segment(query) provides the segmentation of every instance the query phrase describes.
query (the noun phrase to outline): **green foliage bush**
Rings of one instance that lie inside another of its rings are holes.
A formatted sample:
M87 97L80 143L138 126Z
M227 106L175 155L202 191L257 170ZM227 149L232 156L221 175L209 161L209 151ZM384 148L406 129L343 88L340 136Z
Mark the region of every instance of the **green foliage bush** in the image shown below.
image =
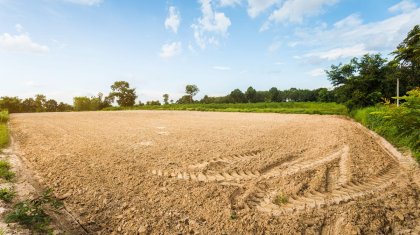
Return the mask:
M8 181L10 181L15 177L15 173L11 171L11 166L8 162L4 160L0 160L0 178L4 179Z
M0 189L0 199L4 201L5 202L11 202L15 196L17 194L12 190L7 188L4 188Z
M8 223L18 223L36 231L42 234L47 234L52 233L49 226L51 219L48 215L45 210L53 210L58 209L62 207L62 202L58 200L52 196L52 190L46 190L42 195L34 199L30 200L26 200L18 203L14 205L12 211L7 214L5 220Z
M379 105L375 107L370 107L357 110L351 114L356 120L381 135L394 144L399 147L406 147L410 148L415 158L420 162L420 88L408 91L406 96L400 98L405 101L399 108L394 105Z

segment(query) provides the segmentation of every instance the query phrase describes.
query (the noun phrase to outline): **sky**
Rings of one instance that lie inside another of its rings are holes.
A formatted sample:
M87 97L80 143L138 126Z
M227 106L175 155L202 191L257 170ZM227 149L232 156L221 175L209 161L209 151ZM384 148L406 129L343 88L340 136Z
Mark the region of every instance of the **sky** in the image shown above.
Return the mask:
M359 57L367 53L380 53L387 58L415 25L420 23L420 0L214 0L14 0L0 0L0 96L32 97L36 94L45 94L49 98L71 103L74 96L94 96L99 92L108 93L113 82L123 80L135 87L141 102L159 99L167 92L174 101L182 96L187 84L196 84L200 89L197 99L207 94L213 96L225 95L237 88L244 90L251 85L258 90L267 90L274 86L280 89L298 88L311 89L331 86L324 71L333 64L346 63L353 57Z

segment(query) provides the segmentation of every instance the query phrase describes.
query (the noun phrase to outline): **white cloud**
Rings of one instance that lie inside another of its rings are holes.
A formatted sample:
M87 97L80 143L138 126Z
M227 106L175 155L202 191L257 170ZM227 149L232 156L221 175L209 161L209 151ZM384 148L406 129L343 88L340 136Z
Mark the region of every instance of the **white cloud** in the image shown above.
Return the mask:
M165 59L173 57L181 53L182 49L182 45L181 42L175 42L171 43L165 44L161 47L161 51L159 54L160 57Z
M177 33L180 23L181 19L179 11L174 6L170 6L172 7L169 7L169 14L165 21L165 28L168 29L172 30L175 33Z
M211 0L200 0L201 6L202 16L198 19L196 23L191 26L194 31L194 37L198 46L203 50L206 46L208 44L218 45L219 43L217 36L221 35L222 36L226 36L231 23L230 19L223 13L214 11L211 4Z
M256 17L263 12L272 6L279 2L279 0L248 0L248 14L251 18L255 18Z
M365 54L371 53L375 53L375 51L370 51L366 49L364 44L358 44L350 47L346 47L336 48L330 50L324 51L305 54L303 57L309 58L312 57L316 57L322 60L330 60L328 61L346 58L356 57L361 56Z
M92 6L101 4L104 1L102 0L64 0L67 2L73 3L77 4L82 5Z
M231 70L231 68L226 66L213 66L213 69L218 70L226 71Z
M321 13L325 5L332 5L338 2L338 0L310 0L312 1L304 0L286 0L279 9L276 10L270 15L269 20L279 23L280 22L286 22L301 23L304 17L313 16L317 15Z
M241 4L241 0L219 0L220 7L221 6L223 7L228 6L233 6Z
M395 13L400 12L409 12L415 9L416 9L417 6L416 3L415 3L410 0L404 0L399 3L388 8L389 12Z
M0 35L0 48L7 51L20 52L44 53L45 53L49 52L49 48L47 46L38 44L38 43L33 42L28 33L24 32L24 29L22 25L18 24L15 26L16 30L19 34L15 35L12 35L8 33L4 33L3 35Z
M334 26L337 28L345 28L358 26L362 24L362 19L361 21L360 15L356 14L353 14L335 23Z
M317 77L324 76L325 74L325 73L324 69L320 68L318 68L313 70L312 70L307 73L308 74L313 77Z
M412 11L401 13L392 17L379 21L367 23L363 24L359 17L352 15L342 20L335 23L333 27L305 28L298 29L295 33L296 38L292 40L299 45L307 47L313 47L322 48L321 52L315 53L313 52L308 55L326 59L343 58L347 56L358 56L370 52L379 52L386 55L391 51L395 49L398 44L405 38L407 34L420 20L420 7Z

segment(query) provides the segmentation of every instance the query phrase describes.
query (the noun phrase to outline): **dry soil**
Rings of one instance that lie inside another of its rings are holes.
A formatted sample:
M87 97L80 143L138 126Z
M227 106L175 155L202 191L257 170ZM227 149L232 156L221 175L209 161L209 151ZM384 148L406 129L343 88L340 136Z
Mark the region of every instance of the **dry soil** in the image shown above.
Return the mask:
M222 234L420 234L420 194L418 166L407 157L400 154L383 140L355 122L336 116L225 113L161 111L122 111L112 112L17 114L11 116L11 131L16 143L16 152L29 166L44 186L53 188L59 198L63 199L67 209L89 233L96 234L177 234L181 233Z

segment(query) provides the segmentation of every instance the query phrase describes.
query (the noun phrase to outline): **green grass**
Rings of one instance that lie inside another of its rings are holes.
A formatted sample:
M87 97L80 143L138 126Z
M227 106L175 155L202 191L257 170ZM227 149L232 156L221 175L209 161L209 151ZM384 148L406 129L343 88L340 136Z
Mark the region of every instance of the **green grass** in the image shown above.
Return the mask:
M9 118L8 111L6 110L0 110L0 123L5 123L7 122Z
M4 201L5 202L11 202L15 196L17 194L11 189L5 188L1 188L3 189L0 189L0 199Z
M9 141L9 137L7 125L4 123L0 123L0 150L8 145Z
M226 104L203 104L199 103L193 104L173 104L157 106L145 106L123 107L114 107L103 109L107 111L118 110L175 110L198 111L206 111L229 112L246 112L269 113L283 113L306 114L324 114L347 115L347 109L344 105L333 103L305 102L280 102L276 103L248 103Z
M15 177L15 173L11 171L11 167L9 163L8 162L4 160L0 160L0 178L4 179L8 181L10 181Z
M279 205L286 204L288 201L288 199L284 194L280 193L274 198L273 202L274 204Z
M385 106L379 106L375 107L370 107L353 111L352 115L355 120L382 136L395 146L401 149L410 149L413 156L416 160L420 162L420 110L411 110L405 107Z
M53 234L49 227L51 219L46 212L46 210L54 211L62 207L62 203L54 197L52 195L52 190L47 190L40 196L34 199L30 200L25 200L14 205L11 211L6 215L5 220L6 223L18 223L31 229L41 234Z

